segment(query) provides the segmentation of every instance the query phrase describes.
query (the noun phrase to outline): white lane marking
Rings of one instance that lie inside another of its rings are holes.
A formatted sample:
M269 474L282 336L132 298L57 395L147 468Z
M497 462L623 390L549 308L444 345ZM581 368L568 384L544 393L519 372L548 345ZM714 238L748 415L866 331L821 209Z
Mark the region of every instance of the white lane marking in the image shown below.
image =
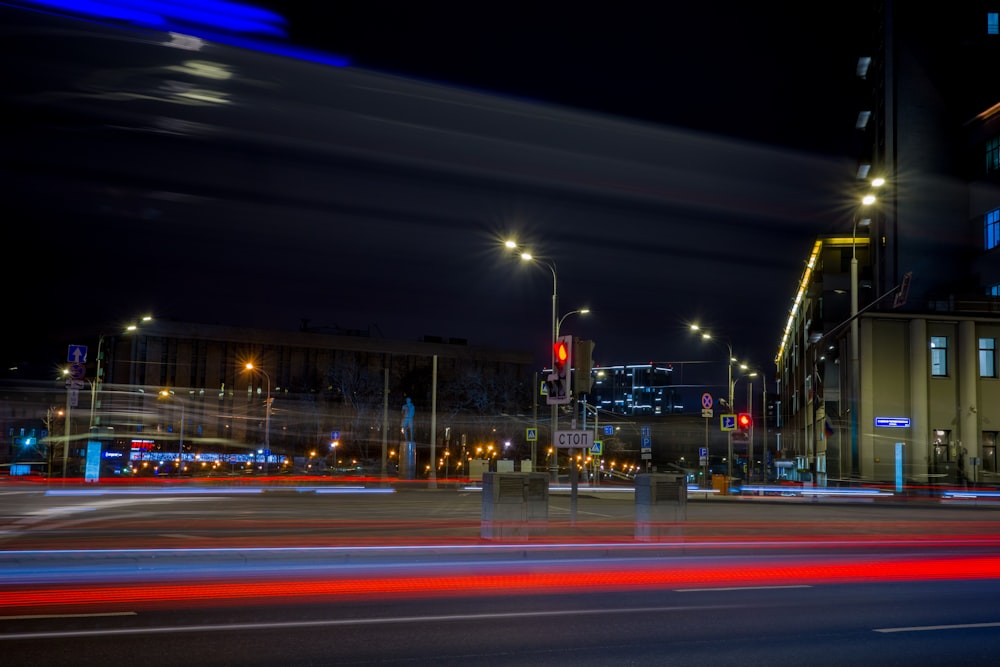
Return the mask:
M68 614L36 614L16 615L0 616L0 621L13 620L52 619L75 618L109 617L124 616L137 616L139 613L132 611L124 611L122 612L104 612Z
M209 625L200 625L49 631L0 634L0 641L81 637L121 636L130 635L195 633L230 631L249 631L298 628L446 622L457 621L487 621L512 619L621 614L641 614L734 608L738 605L714 605L710 606L673 606L611 609L603 608L576 610L568 610L449 615L408 616L400 617L374 617L343 619L322 619L309 621L263 622Z
M792 589L803 588L812 588L812 585L776 585L772 586L745 586L706 588L674 589L674 592L682 593L689 592L715 592L722 591L767 590Z
M994 622L963 624L923 626L897 627L895 628L877 628L873 629L874 632L887 633L935 631L962 629L996 627L1000 627L1000 621Z

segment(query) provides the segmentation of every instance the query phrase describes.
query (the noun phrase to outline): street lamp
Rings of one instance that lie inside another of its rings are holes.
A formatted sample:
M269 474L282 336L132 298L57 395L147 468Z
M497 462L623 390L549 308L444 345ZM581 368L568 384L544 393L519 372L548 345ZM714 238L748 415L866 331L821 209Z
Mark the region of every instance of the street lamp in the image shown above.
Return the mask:
M855 213L852 235L852 255L850 267L851 297L850 307L851 325L850 329L851 361L851 395L850 399L851 456L852 471L857 473L858 463L858 410L860 390L859 327L858 321L859 307L859 282L857 252L856 253L858 225L870 226L871 219L868 215L860 219ZM876 198L871 193L862 198L862 206L867 207L874 205ZM884 179L877 178L872 181L873 187L881 187L884 183ZM869 244L869 262L871 249Z
M558 309L557 272L555 262L536 258L529 252L521 249L519 256L522 261L538 262L545 265L550 270L552 277L551 330L550 351L550 367L555 369L555 360L553 345L558 338L560 320L557 315ZM551 441L555 443L558 424L558 408L557 404L551 404ZM550 466L550 473L553 481L558 481L558 457L553 457ZM506 240L505 247L511 251L518 251L518 244L512 240ZM534 453L532 462L534 466Z
M179 401L181 413L180 418L181 420L179 434L178 456L177 475L179 479L183 466L183 444L185 420L185 406L183 401ZM166 389L159 391L160 396L164 398L174 398L174 392Z
M566 318L572 315L577 314L585 315L590 313L590 309L586 307L583 307L579 309L570 311L561 316L556 323L554 340L560 337L561 327Z
M90 421L89 425L91 430L100 423L100 417L97 413L97 408L101 407L99 398L106 369L102 368L106 335L101 333L98 338L98 344L97 348L95 378L92 384L90 415ZM154 319L151 315L140 316L138 323L133 322L124 327L124 333L132 333L138 330L141 325L147 324ZM108 345L115 343L115 338L111 337Z
M267 469L270 452L269 436L270 432L271 406L271 384L269 374L261 368L255 367L253 363L248 362L245 366L248 371L261 373L266 378L266 393L265 416L265 474L267 473Z
M754 370L747 375L752 378L759 375L761 378L762 386L761 421L763 428L762 458L766 459L768 450L767 435L767 383L766 374L762 371ZM749 444L750 460L751 467L753 464L752 454L753 450L753 443L754 427L756 420L753 421L751 427ZM748 400L749 406L748 411L753 415L752 406L752 400ZM748 387L748 397L750 391Z
M703 331L699 325L695 324L690 324L690 330L694 332L700 332L701 338L710 341L725 345L728 351L728 355L726 364L727 368L728 408L731 411L735 409L734 402L734 396L735 382L732 375L732 368L734 364L739 364L740 370L747 370L747 364L740 364L733 354L732 342L719 340L715 338L707 331ZM727 485L731 482L732 474L733 448L732 435L732 431L727 431L727 481Z

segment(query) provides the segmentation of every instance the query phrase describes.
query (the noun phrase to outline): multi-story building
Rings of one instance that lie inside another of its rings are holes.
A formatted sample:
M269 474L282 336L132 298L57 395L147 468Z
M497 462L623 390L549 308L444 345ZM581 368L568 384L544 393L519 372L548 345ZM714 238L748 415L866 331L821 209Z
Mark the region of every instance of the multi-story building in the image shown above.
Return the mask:
M843 214L842 233L819 238L807 262L776 357L780 391L780 429L784 456L794 462L797 476L823 485L855 480L926 485L999 480L996 447L1000 418L1000 386L996 352L1000 329L1000 88L991 72L1000 57L998 14L984 3L966 3L935 16L934 30L926 31L926 10L910 3L881 2L870 19L871 37L858 61L858 185L849 196L860 201Z
M457 462L478 443L523 431L532 380L532 355L528 352L469 346L465 340L430 337L415 342L390 340L361 333L261 330L154 320L124 332L96 337L98 345L88 345L88 358L77 378L32 394L38 402L33 412L42 416L47 406L63 406L68 415L43 426L57 444L51 465L58 472L64 458L71 476L81 475L88 456L99 455L104 474L144 463L175 472L177 466L289 465L297 460L336 459L340 453L375 464L389 451L404 457L399 464L413 466L419 449L423 460L429 444L440 447L440 455L452 448ZM416 409L408 448L401 448L401 410L408 397ZM91 442L100 442L100 454L87 454Z

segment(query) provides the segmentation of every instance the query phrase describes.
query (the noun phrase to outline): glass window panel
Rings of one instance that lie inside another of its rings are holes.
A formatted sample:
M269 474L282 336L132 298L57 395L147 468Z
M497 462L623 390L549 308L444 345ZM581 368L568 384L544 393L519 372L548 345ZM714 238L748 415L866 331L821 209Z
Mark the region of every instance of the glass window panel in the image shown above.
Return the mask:
M979 338L979 371L980 377L994 378L997 377L996 350L996 339L992 338Z
M948 345L948 341L947 337L937 336L931 336L931 376L946 376L948 373L947 361Z

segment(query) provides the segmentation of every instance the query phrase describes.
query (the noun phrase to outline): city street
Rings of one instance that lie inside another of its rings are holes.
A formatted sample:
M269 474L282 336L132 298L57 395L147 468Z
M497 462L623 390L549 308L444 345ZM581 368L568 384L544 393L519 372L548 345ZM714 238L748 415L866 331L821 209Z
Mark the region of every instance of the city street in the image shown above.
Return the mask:
M0 646L8 665L107 665L139 660L150 665L422 664L633 664L681 660L709 664L923 664L931 657L948 664L980 664L1000 648L1000 619L996 607L1000 510L984 507L732 498L688 501L653 539L636 539L635 499L628 489L580 490L575 504L568 490L554 490L543 529L514 539L483 539L482 492L470 487L419 488L302 486L197 488L183 485L169 488L3 488L0 548Z

